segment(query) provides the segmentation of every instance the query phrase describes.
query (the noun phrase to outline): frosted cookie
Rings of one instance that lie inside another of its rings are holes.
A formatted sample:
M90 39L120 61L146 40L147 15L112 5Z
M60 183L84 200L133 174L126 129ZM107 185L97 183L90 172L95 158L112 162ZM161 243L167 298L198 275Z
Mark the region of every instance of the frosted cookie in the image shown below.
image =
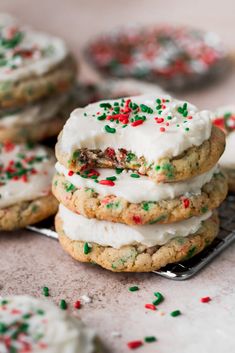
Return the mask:
M209 171L184 182L173 183L157 184L145 176L119 169L115 170L105 169L90 170L79 174L71 172L58 162L56 166L57 173L54 178L52 189L55 196L60 202L72 211L89 218L97 218L97 219L123 223L131 225L137 225L159 223L169 223L179 221L194 216L198 216L210 210L218 207L225 198L227 193L227 180L216 166Z
M89 104L101 100L106 99L123 98L121 97L136 96L146 94L154 94L158 95L160 94L164 94L164 90L157 85L145 82L139 80L129 79L121 79L123 80L115 79L104 79L98 83L81 82L77 84L77 103L78 107L83 107Z
M174 224L134 226L132 227L122 224L85 218L70 211L61 204L56 219L56 229L59 235L59 239L62 246L72 257L79 261L95 263L111 271L130 272L145 272L158 269L168 264L180 261L185 260L195 255L211 243L218 233L218 217L210 211L199 217L194 217Z
M17 20L1 13L0 18L0 108L4 108L20 106L25 104L53 94L63 92L68 90L74 82L76 78L76 65L65 44L61 39L29 28L18 24Z
M130 27L114 31L106 35L102 35L89 44L86 50L86 54L93 65L103 73L121 77L132 77L155 81L162 86L171 89L176 89L190 87L193 85L204 83L210 79L216 77L225 71L228 58L228 54L217 35L213 33L185 27L167 26L143 27Z
M226 147L224 152L222 156L219 161L221 168L225 171L228 176L229 190L235 192L235 108L234 104L229 106L221 107L215 113L215 117L213 121L214 125L220 128L225 132L226 136Z
M45 98L20 108L9 108L0 110L0 142L12 141L18 143L28 141L36 142L53 136L57 136L63 127L67 117L71 111L75 106L75 100L70 91L69 93L61 94L54 97Z
M96 348L94 331L88 328L76 317L68 314L68 312L59 308L47 300L42 300L28 296L10 296L8 297L0 298L0 349L1 353L8 353L12 352L17 353L29 352L34 353L42 352L47 353L93 353L97 352Z
M77 172L92 168L121 168L134 170L143 175L147 175L156 182L173 182L188 179L211 169L217 162L224 150L225 138L224 133L219 129L212 126L211 118L212 114L208 111L200 111L194 106L184 101L180 101L168 96L144 95L135 97L103 101L91 104L82 109L77 109L72 112L61 133L56 148L57 160L68 169Z
M28 145L16 145L9 142L0 145L0 230L12 230L17 228L21 228L40 221L56 213L57 207L57 202L51 192L51 182L54 171L54 160L53 153L44 147L40 146L32 147Z

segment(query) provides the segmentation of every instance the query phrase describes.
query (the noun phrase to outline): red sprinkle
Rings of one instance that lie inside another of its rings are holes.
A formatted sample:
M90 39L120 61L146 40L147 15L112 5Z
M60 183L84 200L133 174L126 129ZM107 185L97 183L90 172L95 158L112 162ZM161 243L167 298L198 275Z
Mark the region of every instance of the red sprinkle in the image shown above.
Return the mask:
M145 304L145 308L148 309L153 310L153 311L157 310L154 304Z
M139 348L139 347L143 345L143 342L141 340L137 340L135 341L131 341L127 343L128 348L133 349Z
M76 309L80 309L81 307L81 303L78 299L74 304L74 308Z
M134 215L133 217L133 221L137 224L141 224L142 222L141 221L141 217L139 216Z
M203 303L207 303L211 301L211 298L209 297L203 297L199 300Z
M155 120L157 123L161 123L165 121L163 120L165 119L156 117Z
M100 179L99 184L104 185L110 186L114 186L116 184L111 180L101 180Z
M115 156L115 150L112 148L108 147L108 149L107 147L105 152L108 156L109 157L111 158Z
M93 169L92 168L89 172L88 176L87 174L88 177L97 176L97 177L101 174L99 172Z
M137 120L133 122L132 121L131 126L135 127L140 125L143 124L144 121L142 120Z
M188 208L190 204L190 203L189 199L186 198L182 200L183 202L184 208Z
M68 173L68 176L72 176L74 173L74 172L70 170Z
M163 127L161 127L160 130L160 132L165 132L165 128Z
M11 142L5 142L4 147L5 151L7 152L11 152L15 147L15 145Z

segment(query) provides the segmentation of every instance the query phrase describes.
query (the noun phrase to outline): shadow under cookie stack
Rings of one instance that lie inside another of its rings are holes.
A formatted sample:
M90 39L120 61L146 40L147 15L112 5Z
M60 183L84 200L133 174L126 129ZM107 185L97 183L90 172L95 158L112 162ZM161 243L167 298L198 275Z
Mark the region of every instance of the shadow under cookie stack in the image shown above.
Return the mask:
M170 263L186 260L200 252L214 240L218 233L219 221L216 210L227 195L227 180L220 171L217 163L224 150L225 140L224 133L212 124L210 111L200 111L194 106L186 102L177 100L167 95L144 95L134 97L103 101L89 105L83 109L74 110L65 125L56 145L57 171L53 181L53 192L60 204L56 220L56 227L61 245L71 256L79 261L95 263L112 271L131 271L142 272L156 270Z

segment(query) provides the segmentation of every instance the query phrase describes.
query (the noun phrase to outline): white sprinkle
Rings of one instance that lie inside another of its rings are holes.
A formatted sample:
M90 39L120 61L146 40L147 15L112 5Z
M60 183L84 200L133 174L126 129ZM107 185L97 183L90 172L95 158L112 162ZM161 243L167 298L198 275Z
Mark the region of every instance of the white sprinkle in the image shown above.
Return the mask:
M87 304L92 302L92 300L89 296L85 295L82 295L81 298L84 303Z

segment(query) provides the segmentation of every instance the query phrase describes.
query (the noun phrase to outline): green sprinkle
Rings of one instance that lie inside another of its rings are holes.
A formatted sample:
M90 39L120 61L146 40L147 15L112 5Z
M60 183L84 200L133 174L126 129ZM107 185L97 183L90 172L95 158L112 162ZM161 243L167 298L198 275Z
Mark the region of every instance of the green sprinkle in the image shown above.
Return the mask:
M47 297L49 296L49 288L47 287L43 287L43 295Z
M149 203L148 202L144 202L142 205L142 209L146 210L144 211L149 211Z
M106 180L116 181L115 180L117 179L116 176L110 176L112 177L107 177Z
M155 292L154 295L158 298L152 302L154 305L158 305L162 302L164 301L164 296L159 292Z
M161 168L161 166L157 165L155 168L156 171L159 171Z
M140 178L140 175L138 174L133 173L129 175L133 178Z
M156 102L159 104L161 104L161 99L157 98L159 99L156 99Z
M110 103L101 103L99 106L102 108L111 108L112 107Z
M116 168L115 170L116 174L121 174L124 169L122 168Z
M126 157L126 161L129 162L135 158L136 157L135 154L134 154L130 152L129 152Z
M181 314L180 310L176 310L172 312L169 314L173 317L176 317L180 315L181 315Z
M133 287L129 287L129 291L134 292L139 290L139 287L137 286L131 286Z
M84 254L88 255L87 254L91 251L91 248L87 242L85 242L84 247Z
M173 118L170 116L168 116L167 119L170 120Z
M106 114L103 114L99 116L96 118L100 121L107 119L106 118Z
M153 220L148 223L151 224L157 223L165 219L166 217L166 215L162 215Z
M0 333L3 333L7 331L7 327L4 323L0 322Z
M65 187L66 192L74 191L76 188L71 182L70 184L66 184Z
M22 318L25 319L29 319L32 315L33 314L27 313L23 315Z
M190 130L187 126L187 128L185 128L185 131L189 131Z
M37 312L38 315L44 315L45 313L42 309L38 309Z
M146 343L150 343L158 341L157 340L155 336L148 336L144 338L144 340Z
M208 211L208 207L206 206L205 206L201 208L201 213L206 213Z
M60 302L60 305L59 305L62 310L66 310L67 308L67 304L65 300L63 298Z
M116 133L116 129L115 128L111 128L109 125L105 125L105 127L104 128L107 133Z

